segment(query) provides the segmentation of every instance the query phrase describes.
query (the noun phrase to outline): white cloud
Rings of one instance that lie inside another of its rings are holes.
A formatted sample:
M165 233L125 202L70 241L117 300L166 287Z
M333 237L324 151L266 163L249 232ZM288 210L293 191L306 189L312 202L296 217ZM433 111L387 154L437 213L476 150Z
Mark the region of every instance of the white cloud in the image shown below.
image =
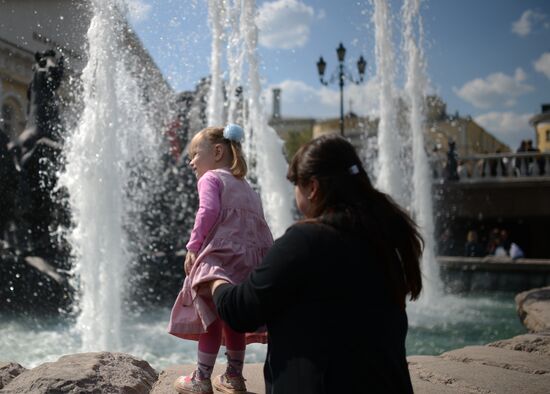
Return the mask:
M340 116L340 95L339 90L334 90L324 86L320 85L313 87L301 81L293 80L286 80L276 84L270 85L264 90L263 94L268 115L270 117L272 110L272 88L276 87L281 89L281 113L283 117L311 117L320 119L335 118ZM352 111L359 115L374 115L378 110L378 89L374 81L369 81L362 85L358 85L348 84L344 89L344 110L347 114L350 110L350 99L352 102Z
M270 48L290 49L298 47L303 47L307 42L309 38L311 25L316 17L314 9L298 0L277 0L272 2L265 2L260 6L256 20L259 31L259 43L264 46ZM324 13L320 12L316 18L324 18Z
M546 29L548 28L548 23L546 23L546 15L542 13L528 9L521 16L519 20L513 22L512 27L512 31L516 34L522 37L526 37L534 30L539 26L541 26Z
M550 79L550 52L545 52L547 53L542 54L540 58L536 61L534 63L534 67L536 71L543 73L546 77Z
M152 5L148 4L143 0L127 0L128 11L130 19L134 22L140 22L148 19L150 13L152 8Z
M454 92L461 98L478 108L490 108L494 106L503 105L509 107L514 106L518 97L534 90L532 86L525 83L526 76L524 71L518 67L514 76L510 76L503 73L495 73L491 74L485 79L478 78L466 83L460 88L453 88Z
M475 117L474 120L485 129L497 138L508 145L513 150L519 146L521 140L534 138L534 130L529 124L529 120L534 114L519 114L512 112L490 112Z

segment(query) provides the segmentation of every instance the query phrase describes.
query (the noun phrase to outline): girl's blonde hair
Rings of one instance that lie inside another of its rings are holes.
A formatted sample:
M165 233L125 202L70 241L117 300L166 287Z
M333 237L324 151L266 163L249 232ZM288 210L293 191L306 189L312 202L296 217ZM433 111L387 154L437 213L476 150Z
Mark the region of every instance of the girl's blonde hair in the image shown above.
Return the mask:
M231 155L231 163L230 170L233 175L238 178L241 179L245 177L247 173L247 164L242 149L241 143L239 142L227 139L223 135L224 127L208 127L201 130L195 137L202 135L212 144L224 144L229 148L228 151ZM191 147L193 147L193 138Z

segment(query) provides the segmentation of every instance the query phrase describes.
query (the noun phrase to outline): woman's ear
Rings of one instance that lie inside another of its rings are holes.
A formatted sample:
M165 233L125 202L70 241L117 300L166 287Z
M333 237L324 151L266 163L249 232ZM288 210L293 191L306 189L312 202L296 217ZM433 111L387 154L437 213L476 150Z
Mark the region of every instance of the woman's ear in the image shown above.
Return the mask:
M314 177L312 177L310 181L309 190L308 197L307 195L308 200L313 201L316 199L319 193L319 181Z

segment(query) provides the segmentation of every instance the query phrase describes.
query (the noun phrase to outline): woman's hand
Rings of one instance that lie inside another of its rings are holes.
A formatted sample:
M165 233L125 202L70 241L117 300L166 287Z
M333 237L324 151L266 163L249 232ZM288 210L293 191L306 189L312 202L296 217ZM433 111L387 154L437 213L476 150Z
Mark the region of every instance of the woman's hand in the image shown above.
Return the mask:
M208 283L210 292L210 293L213 297L215 291L218 286L223 284L230 283L230 282L221 279L217 279Z
M196 259L196 253L191 251L187 251L184 264L184 271L186 275L189 275L190 272L195 263Z
M212 298L213 295L217 287L222 284L229 283L228 281L220 279L216 279L209 282L202 283L199 287L197 291L197 294L203 296L207 298Z

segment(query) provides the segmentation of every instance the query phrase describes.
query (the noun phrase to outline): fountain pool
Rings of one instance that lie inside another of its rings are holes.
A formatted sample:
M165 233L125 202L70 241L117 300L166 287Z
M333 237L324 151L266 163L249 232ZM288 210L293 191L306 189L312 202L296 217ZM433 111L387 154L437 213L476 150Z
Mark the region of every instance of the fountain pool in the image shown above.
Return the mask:
M436 308L416 307L414 303L409 305L409 333L407 339L407 354L412 355L436 355L445 351L469 345L477 345L512 337L526 332L515 313L514 293L491 293L487 294L470 295L466 298L454 297L442 298L440 303L445 305L447 312L443 315L441 305ZM0 361L16 361L28 369L45 362L54 361L62 355L81 352L82 338L80 334L74 327L74 322L65 318L35 318L27 316L17 317L0 316ZM196 344L192 341L183 341L165 333L170 311L168 307L122 317L121 340L120 351L129 353L147 361L159 371L171 365L190 363L194 363L196 358ZM264 362L267 345L252 344L247 349L246 363ZM220 351L220 362L225 362L224 352ZM376 324L375 316L368 324ZM98 347L95 351L103 350Z

